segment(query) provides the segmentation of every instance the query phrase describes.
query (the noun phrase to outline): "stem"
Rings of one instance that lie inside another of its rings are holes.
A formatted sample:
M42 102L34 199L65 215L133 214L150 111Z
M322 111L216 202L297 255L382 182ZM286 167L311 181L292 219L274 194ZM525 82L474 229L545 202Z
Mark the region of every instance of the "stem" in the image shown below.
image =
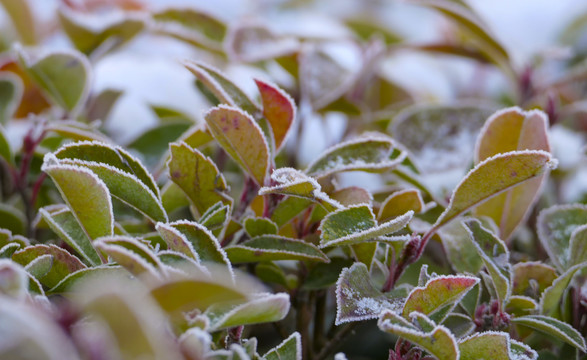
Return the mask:
M357 324L357 322L353 322L345 325L340 328L328 342L324 345L319 353L315 356L313 360L323 360L334 351L335 351L337 347L341 345L342 340L350 334Z
M308 292L304 291L300 291L298 294L297 310L296 329L300 332L302 345L302 359L311 359L310 353L311 349L310 342L310 334L309 327L311 319L311 310L309 307L309 296Z
M327 297L325 291L318 291L316 295L315 311L314 316L314 331L313 348L315 352L322 348L325 342L324 332L325 330L325 322L327 303Z

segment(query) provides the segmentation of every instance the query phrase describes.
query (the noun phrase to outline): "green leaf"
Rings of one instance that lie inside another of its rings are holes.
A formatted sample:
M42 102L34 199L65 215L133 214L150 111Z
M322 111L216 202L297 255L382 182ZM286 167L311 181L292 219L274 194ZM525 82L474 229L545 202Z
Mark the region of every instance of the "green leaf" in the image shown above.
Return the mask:
M51 269L53 265L53 256L49 254L44 254L46 255L41 255L37 257L31 261L25 266L25 270L32 276L38 279L44 277Z
M63 137L77 141L87 141L112 142L109 138L103 134L92 124L87 124L72 120L61 120L59 121L55 121L49 122L46 126L46 130L53 132Z
M226 24L206 13L190 8L169 8L152 15L155 21L155 28L157 32L169 35L195 46L219 51L222 50L222 44L227 32L227 28Z
M327 215L323 220L319 227L320 235L320 247L338 246L356 244L366 241L385 241L384 236L395 232L406 226L412 218L413 212L411 211L390 221L378 225L371 208L365 205L358 205L338 210Z
M162 221L167 221L167 215L157 194L153 193L147 186L134 175L107 164L103 163L98 163L91 161L62 159L58 162L63 165L71 165L77 167L82 167L90 170L102 180L109 190L111 195L121 200L145 215L150 218L153 222Z
M135 276L147 274L158 277L160 272L164 272L163 266L159 259L148 246L142 243L138 240L134 238L126 236L110 236L100 238L94 241L94 246L98 249L102 251Z
M302 352L301 335L297 332L295 332L286 339L281 343L272 349L267 352L263 357L264 360L302 360Z
M37 258L43 255L51 255L53 258L53 264L49 272L38 279L41 283L49 288L53 287L56 285L68 275L75 272L87 268L80 260L63 249L54 245L33 245L13 253L12 260L24 266L26 266Z
M456 272L477 274L483 268L483 262L471 237L460 222L450 222L442 227L438 232L438 236L440 237L443 247L451 266Z
M167 164L171 180L181 188L188 196L198 211L202 214L210 207L220 201L225 204L232 206L232 200L227 194L228 186L223 176L213 162L199 151L190 147L184 143L174 143L170 145L171 157Z
M553 267L540 262L521 262L513 265L513 285L512 294L519 295L523 295L532 297L536 297L542 293L546 288L550 287L554 280L557 278L556 271Z
M247 234L252 238L257 236L266 235L276 235L278 231L278 227L274 222L269 219L260 217L247 217L243 222L244 228Z
M112 204L109 191L106 185L94 173L87 169L77 166L62 164L49 152L44 159L43 165L41 169L49 175L56 185L63 198L82 227L91 240L103 236L113 235L114 223Z
M107 120L115 105L123 93L123 91L121 90L106 88L98 94L92 96L89 103L86 111L86 115L89 121L92 122L96 120L107 121Z
M587 224L587 206L580 204L573 204L571 205L556 205L541 211L537 219L537 230L538 236L543 246L557 269L562 272L570 268L573 264L570 263L571 255L571 239L574 231L581 226ZM574 244L573 246L581 246L581 244Z
M570 242L569 250L570 253L569 266L573 266L587 261L587 224L578 227L572 232Z
M424 202L420 191L416 189L407 189L403 190L397 191L387 197L381 205L377 217L378 221L387 221L403 214L411 210L415 213L418 213L422 211L424 207Z
M283 292L276 294L261 294L252 300L240 305L213 305L208 308L204 314L210 319L210 326L209 331L215 331L238 326L279 321L283 319L287 314L290 308L289 296Z
M271 220L276 223L279 228L282 227L299 214L305 209L312 205L312 202L308 199L291 196L279 202L273 212L271 216Z
M536 313L540 305L533 299L529 297L517 295L510 296L506 305L505 306L507 313L516 316L528 315L529 314Z
M454 334L456 338L461 338L469 335L475 330L476 326L472 319L467 315L459 313L451 313L444 319L443 324L445 326Z
M206 211L199 220L199 223L203 225L211 231L217 236L216 231L220 230L224 230L230 220L230 207L221 203L223 202L218 202L210 207Z
M14 161L13 154L9 143L5 133L5 129L2 127L1 122L1 118L0 120L0 158L2 158L7 162L5 163L12 164Z
M510 337L508 333L502 332L487 332L483 333L478 333L468 337L459 342L460 360L498 359L510 359Z
M65 33L76 48L88 56L95 52L95 51L101 55L114 50L129 42L145 28L145 22L141 19L137 17L133 18L127 16L120 20L114 23L108 23L107 26L100 29L93 29L89 26L84 26L83 19L76 19L74 13L62 7L58 13L60 22Z
M23 301L27 294L29 279L27 273L23 267L16 263L7 259L0 259L0 294L9 297Z
M198 124L191 127L187 130L184 133L179 140L184 142L193 148L197 148L206 145L214 140L213 136L209 132L204 124Z
M517 341L513 339L510 339L510 358L518 360L536 360L540 357L537 352L527 345L521 342Z
M102 264L102 260L92 245L91 240L77 221L71 210L65 206L56 206L52 207L47 207L39 209L39 213L42 219L46 221L50 228L89 264L95 266Z
M254 273L257 278L265 283L273 283L278 284L286 288L289 287L288 283L288 279L283 269L273 262L259 262L255 267L255 271Z
M204 310L213 305L223 303L241 303L247 300L247 293L234 286L231 282L224 279L212 279L202 276L199 278L193 276L190 278L178 277L168 280L161 284L157 285L151 290L151 294L163 309L168 312L173 313L184 311L191 311L195 309Z
M189 258L196 260L196 263L200 261L199 255L194 249L192 245L183 234L173 227L168 224L161 223L157 223L156 229L167 244L169 249L185 255Z
M318 178L328 176L336 172L349 171L353 171L384 172L400 164L405 159L405 153L402 152L401 155L394 159L391 158L395 145L391 139L381 135L377 134L374 136L365 136L339 144L328 149L309 165L305 171L309 175Z
M342 270L345 268L349 268L353 263L352 259L337 257L331 257L329 263L316 263L309 271L302 286L303 289L310 290L324 289L328 288L336 283Z
M501 110L495 113L488 119L479 136L476 148L476 159L477 163L497 154L519 150L543 150L550 153L550 147L547 134L548 128L547 116L539 110L524 112L519 108L515 107ZM499 227L499 236L507 241L519 225L526 217L537 197L540 187L546 176L544 175L531 180L520 186L498 195L478 206L475 210L476 216L490 216Z
M35 45L38 39L37 28L40 24L36 21L29 1L13 0L0 0L0 3L4 8L18 34L21 42L27 45Z
M439 276L428 281L425 286L414 288L410 293L403 306L402 315L407 319L411 313L415 311L429 316L435 321L440 322L449 311L441 315L439 310L446 310L445 307L452 309L464 296L469 291L479 282L478 278L466 276Z
M12 242L0 247L0 258L5 258L10 259L12 256L14 252L21 248L21 244L14 242Z
M271 126L273 137L275 142L276 154L282 147L286 141L296 117L296 108L293 99L286 93L275 85L256 79L255 82L260 93L263 107L263 115L267 120Z
M189 128L189 124L178 122L167 122L148 129L127 145L128 148L138 151L143 157L148 166L153 167L157 165L162 159L164 155L169 148L169 143L176 141Z
M411 342L424 349L439 360L455 360L459 359L459 352L457 343L455 337L446 327L439 325L428 331L424 330L417 326L410 323L397 314L392 311L386 310L381 316L378 322L378 327L383 331L394 334ZM425 319L424 315L415 312L412 316L416 319Z
M170 214L182 208L190 206L190 200L186 196L186 195L180 187L172 181L168 181L162 188L161 193L162 204L167 213Z
M25 216L21 211L14 207L8 204L0 203L0 228L9 229L12 233L21 235L25 234L25 225L27 221Z
M52 101L73 115L77 114L87 99L89 92L92 73L88 59L82 54L74 51L62 52L51 52L45 55L36 54L17 48L16 51L21 65L34 82L47 94Z
M184 221L179 221L167 224L180 232L190 242L201 261L208 262L214 262L226 265L231 272L230 263L225 252L221 247L215 236L206 228L202 225L194 222Z
M23 95L24 88L22 80L17 76L10 72L0 72L0 125L5 124L13 117L14 113L17 109ZM13 158L10 156L5 156L5 149L0 145L0 153L7 161Z
M340 274L336 288L337 313L335 322L337 326L344 323L378 318L382 311L387 310L396 312L400 312L404 302L405 297L396 292L392 292L384 294L373 285L367 267L361 263L355 263L349 268L345 268Z
M547 171L555 168L557 163L548 152L540 151L514 151L496 155L483 161L473 168L469 173L457 186L454 191L448 206L435 223L434 230L475 206L490 198L523 182L541 175Z
M490 275L498 297L502 305L506 302L511 294L512 280L512 271L509 262L509 252L505 243L490 231L481 225L480 221L476 219L471 219L462 222L470 236L476 246L479 255L480 255L487 270Z
M151 175L141 163L127 151L121 147L95 141L84 141L66 145L55 152L55 156L59 159L75 159L107 164L127 173L133 174L151 190L155 194L157 198L160 198L159 188Z
M328 257L313 244L307 243L302 240L286 238L278 235L261 235L250 240L225 248L226 254L232 263L284 260L303 260L329 262Z
M587 268L587 262L571 267L552 282L552 285L545 289L542 293L540 303L541 313L545 315L554 316L558 316L560 313L559 303L565 292L569 286L574 276L579 272L584 273Z
M224 105L220 105L213 108L206 113L205 118L210 131L221 146L256 182L260 186L264 185L265 180L270 163L269 146L261 129L252 117L238 108Z
M554 337L584 352L587 350L585 340L578 331L568 324L548 316L538 315L526 315L528 316L517 317L512 319L512 322L529 327Z
M95 280L102 279L112 279L116 277L128 277L128 272L119 266L103 265L82 269L70 274L65 277L56 285L47 292L51 294L60 294L70 292L74 289L82 284L88 283Z
M269 60L282 56L294 53L300 48L300 42L294 37L276 33L264 23L260 22L243 22L235 26L230 26L226 40L225 47L226 51L230 58L240 62L247 62L251 63Z

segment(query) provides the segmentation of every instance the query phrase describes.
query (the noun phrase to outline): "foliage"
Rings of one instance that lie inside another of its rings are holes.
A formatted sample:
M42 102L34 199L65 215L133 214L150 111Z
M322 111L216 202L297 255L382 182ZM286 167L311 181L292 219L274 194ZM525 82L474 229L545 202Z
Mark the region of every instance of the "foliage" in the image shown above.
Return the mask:
M365 51L359 69L349 69L330 49L335 40L279 33L259 22L228 23L196 9L152 10L134 1L112 1L125 15L97 30L83 22L84 8L67 1L57 14L59 32L69 38L72 50L51 51L39 30L28 0L0 2L12 22L0 66L0 357L26 359L315 359L387 356L391 360L526 359L585 358L587 325L587 207L582 203L564 204L561 194L576 168L559 168L549 139L553 126L580 131L578 103L585 95L585 68L572 67L555 82L537 85L527 72L519 70L476 12L462 1L434 0L416 2L442 14L455 26L455 42L416 46L380 26L349 18L345 25L353 45ZM123 49L141 36L153 36L194 48L194 58L179 63L207 105L197 110L203 117L198 123L177 109L151 105L160 122L126 144L103 125L122 93L116 89L97 93L92 84L100 60ZM501 99L485 97L483 102L460 99L454 104L430 104L385 77L380 66L398 43L410 51L463 57L484 69L492 69L516 86L507 87ZM344 135L306 165L295 150L311 118L345 117ZM238 62L256 68L264 79L247 79L254 87L247 88L220 70ZM358 345L335 355L349 336L371 336L377 355ZM365 173L384 187L349 182L348 173ZM16 125L28 128L22 140L13 138ZM449 191L438 184L449 177Z

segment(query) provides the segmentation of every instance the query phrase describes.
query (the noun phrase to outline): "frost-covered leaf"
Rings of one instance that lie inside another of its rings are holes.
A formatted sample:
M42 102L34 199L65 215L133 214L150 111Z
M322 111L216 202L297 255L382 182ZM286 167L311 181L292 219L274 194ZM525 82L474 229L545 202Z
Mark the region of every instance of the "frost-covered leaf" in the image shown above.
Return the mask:
M48 153L44 159L42 170L52 178L63 198L82 227L88 236L92 239L113 234L114 222L111 198L109 190L102 180L88 169L78 166L60 164L58 160L52 154Z
M469 290L479 282L478 278L466 276L439 276L428 281L425 286L414 288L410 293L403 306L402 314L406 319L414 311L427 315L437 322L440 322L463 297Z
M383 331L394 334L411 342L424 349L439 360L455 360L459 359L459 351L457 342L454 336L446 327L439 325L428 331L424 330L409 322L393 311L386 310L381 316L378 322L378 327ZM414 313L414 319L425 319L424 315L418 313Z
M281 36L275 33L261 22L243 22L245 23L231 27L226 39L226 49L230 57L238 61L249 62L256 62L294 53L298 49L300 45L298 40L290 36Z
M345 188L339 189L329 194L332 199L340 203L341 205L346 206L358 205L362 204L371 205L373 201L373 197L369 191L361 187L355 186L351 186ZM398 215L402 215L405 211L398 214Z
M84 161L88 161L102 163L112 166L123 171L134 175L155 194L157 198L160 198L159 188L151 175L138 159L133 156L127 151L121 147L117 146L113 146L106 143L95 141L82 141L76 143L65 145L55 152L55 156L59 159L76 159Z
M210 319L210 331L214 331L244 325L280 321L286 316L289 310L290 306L289 296L283 292L276 294L259 294L253 299L245 303L237 305L213 305L207 309L204 314Z
M28 74L35 82L54 102L65 110L73 114L77 113L88 97L92 74L89 62L83 54L74 51L62 52L52 52L45 54L38 54L18 48L16 51L20 62Z
M328 149L309 165L305 171L308 175L319 178L327 176L337 172L358 170L372 172L384 172L400 164L405 159L405 153L401 153L398 157L391 159L394 152L395 146L391 139L378 134L377 136L367 136L341 143Z
M548 316L538 315L526 315L528 316L516 317L511 320L516 324L523 325L534 329L556 338L579 349L584 352L587 350L585 340L581 334L570 325Z
M96 141L105 143L112 142L109 138L103 134L92 124L88 124L73 120L61 120L59 121L55 121L49 122L46 126L47 131L53 132L65 138L71 139L75 141Z
M271 216L271 220L275 222L280 229L282 227L299 214L305 209L306 209L312 205L312 201L308 199L295 197L296 196L290 196L283 200L278 203Z
M159 124L154 127L150 128L144 132L127 145L127 148L139 152L144 160L145 164L151 168L156 167L164 158L164 156L169 149L169 144L179 139L189 127L189 123L173 121L175 122L167 122Z
M372 284L370 276L367 267L361 263L355 263L349 268L345 268L340 274L336 288L337 313L336 318L336 326L344 323L378 318L382 311L388 310L400 313L405 297L394 292L384 294Z
M523 182L541 175L547 171L556 167L557 162L549 153L542 151L514 151L496 155L483 161L473 168L469 173L456 187L446 209L437 220L433 227L437 228L488 199Z
M80 260L63 249L54 245L33 245L13 253L12 260L24 266L27 265L39 257L45 255L50 255L53 259L51 268L44 276L37 278L41 283L51 289L67 276L78 271L87 268Z
M247 217L243 222L244 228L247 234L252 238L257 236L266 235L276 235L278 231L278 227L274 222L269 219L260 217Z
M166 243L167 243L168 249L186 255L186 256L199 262L199 257L192 245L183 234L173 227L168 224L161 223L157 223L156 229Z
M386 198L381 205L377 217L378 221L386 221L401 215L411 210L416 214L422 211L424 206L424 202L420 191L416 189L405 189L393 193Z
M307 243L302 240L286 238L278 235L261 235L250 240L225 248L226 254L232 263L284 260L303 260L329 262L328 257L313 244Z
M469 316L464 314L458 313L451 313L444 319L442 324L449 329L451 333L453 333L456 338L461 338L467 336L472 333L475 329L476 325Z
M340 274L344 268L350 268L353 264L353 260L339 257L330 257L330 263L316 263L310 270L305 278L302 288L307 290L324 289L336 284Z
M338 246L356 244L368 241L384 241L384 236L395 232L406 226L413 216L413 212L410 211L392 220L378 225L371 208L366 205L358 205L338 210L327 215L323 220L319 228L320 232L320 247Z
M215 138L222 147L256 182L260 186L264 185L265 180L270 163L270 155L269 146L261 128L251 116L237 108L224 105L220 105L207 112L205 116L206 122L211 132Z
M569 252L570 252L569 266L573 266L587 261L587 224L575 228L571 235Z
M22 247L21 246L21 245L15 242L12 242L0 247L0 258L6 258L8 259L12 257L12 254Z
M151 294L163 309L168 312L172 313L184 311L191 311L195 309L204 310L213 305L223 303L242 303L248 300L248 292L251 289L245 289L246 282L240 287L236 287L231 281L221 277L217 272L212 279L204 275L185 277L176 277L155 286L151 289Z
M529 297L517 295L513 295L509 297L509 298L505 308L508 313L514 316L518 316L527 315L532 313L536 313L540 305L533 299Z
M511 294L512 275L511 270L511 266L509 263L509 252L505 243L490 231L484 227L478 220L474 219L463 221L463 225L467 230L477 249L478 253L481 257L486 268L491 277L499 300L504 304Z
M208 209L202 216L199 220L199 223L203 225L211 231L217 236L227 227L230 220L230 207L221 203L222 202L218 202L210 207Z
M191 7L185 8L167 8L152 15L156 22L155 29L157 32L171 36L195 46L218 51L222 50L222 44L227 32L227 26L221 21L211 15Z
M508 333L502 332L484 332L482 333L477 333L464 339L459 342L460 360L498 359L506 360L510 359L510 337Z
M584 273L587 268L587 262L573 266L554 280L551 285L542 292L540 303L541 313L545 315L554 316L558 316L560 310L559 303L574 277L579 272Z
M286 93L275 85L256 79L255 82L260 93L263 107L263 115L267 120L271 126L272 131L275 144L275 152L277 153L285 143L296 116L296 107L292 98Z
M51 229L89 264L95 266L103 263L98 254L92 245L91 240L77 221L70 209L64 206L55 207L47 207L39 209L39 213L43 220L46 221Z
M7 259L0 259L0 294L9 297L19 300L24 299L27 293L29 278L24 268L18 264Z
M26 218L23 212L13 206L4 203L0 203L0 228L6 229L10 231L15 234L25 234Z
M65 277L56 285L47 292L53 294L57 294L71 292L77 286L81 284L87 283L96 279L112 279L115 277L128 277L129 273L120 266L101 265L99 266L91 267L82 269L70 274Z
M552 267L546 264L539 262L519 262L513 266L513 285L512 294L519 295L533 296L535 297L542 293L545 289L549 287L557 277L556 270Z
M516 107L502 110L495 113L489 118L482 129L477 142L475 155L477 163L497 154L519 150L541 150L551 152L547 134L548 124L547 117L543 112L536 110L525 112ZM520 186L496 196L477 207L474 212L479 216L490 216L499 227L499 236L507 242L517 227L527 215L536 199L545 175L531 180Z
M10 72L0 72L0 126L7 123L13 116L21 100L24 90L22 82L18 76ZM7 161L11 159L11 156L5 156L5 151L4 146L0 146L0 155L4 157Z
M286 339L281 343L272 349L267 352L263 357L264 360L302 360L302 350L301 335L297 332L295 332Z
M134 175L126 172L107 164L90 161L64 159L59 161L60 164L77 166L89 169L102 180L109 190L111 195L121 200L150 218L153 222L162 221L167 221L167 215L163 207L159 198L142 182Z
M463 273L468 272L473 274L477 274L483 266L483 262L477 251L477 249L466 229L462 225L461 223L454 221L456 222L451 222L442 227L437 233L441 240L444 249L452 268L457 272Z
M144 274L149 274L154 276L158 276L159 272L163 271L163 266L159 259L148 246L136 239L131 237L118 235L118 236L103 237L94 241L94 246L106 254L131 273L136 276Z
M453 106L431 105L419 105L408 108L395 116L391 126L391 134L410 150L417 167L424 173L437 173L455 169L459 171L458 176L465 172L473 158L473 150L477 134L492 111L487 106L471 104L458 104Z
M510 338L510 355L511 359L518 360L537 360L539 356L537 352L527 345L519 341Z
M199 150L192 148L184 143L173 143L170 145L171 157L167 164L171 180L181 188L187 195L199 212L202 214L210 207L220 201L225 204L232 206L232 199L227 195L228 186L223 176L211 159L202 154Z
M540 241L558 270L562 272L570 268L573 264L570 263L571 255L571 239L574 231L581 226L587 224L587 206L580 204L575 204L571 205L556 205L541 211L537 219L537 230ZM579 243L574 246L581 246Z
M40 24L35 19L34 12L32 11L30 1L8 0L1 0L0 3L3 7L12 22L12 24L17 32L21 42L27 45L35 45L38 40L38 28Z
M44 254L46 255L41 255L37 257L31 261L25 266L25 270L32 276L38 279L44 277L51 269L53 265L53 256L49 254Z

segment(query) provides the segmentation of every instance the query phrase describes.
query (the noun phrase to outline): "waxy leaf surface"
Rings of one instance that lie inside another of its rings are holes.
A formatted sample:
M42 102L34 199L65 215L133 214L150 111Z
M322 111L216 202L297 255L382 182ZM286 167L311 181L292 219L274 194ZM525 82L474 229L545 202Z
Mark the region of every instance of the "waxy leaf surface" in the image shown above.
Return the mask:
M314 245L297 239L291 239L276 235L261 235L250 240L225 248L226 254L232 263L284 260L303 260L329 262L328 257Z

